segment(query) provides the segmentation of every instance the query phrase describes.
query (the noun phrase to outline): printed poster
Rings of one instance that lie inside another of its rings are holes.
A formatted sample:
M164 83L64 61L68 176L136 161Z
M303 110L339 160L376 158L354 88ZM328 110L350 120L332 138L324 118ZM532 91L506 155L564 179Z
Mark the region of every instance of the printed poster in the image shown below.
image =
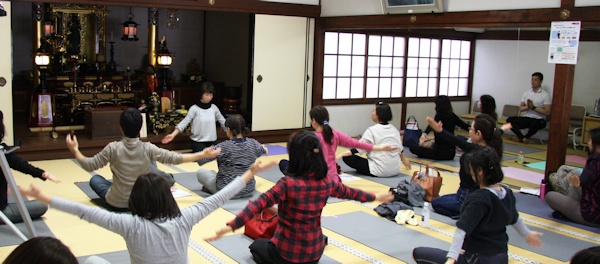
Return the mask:
M549 43L549 48L548 63L565 64L577 64L579 42L579 38L581 25L581 21L566 21L564 22L552 22Z

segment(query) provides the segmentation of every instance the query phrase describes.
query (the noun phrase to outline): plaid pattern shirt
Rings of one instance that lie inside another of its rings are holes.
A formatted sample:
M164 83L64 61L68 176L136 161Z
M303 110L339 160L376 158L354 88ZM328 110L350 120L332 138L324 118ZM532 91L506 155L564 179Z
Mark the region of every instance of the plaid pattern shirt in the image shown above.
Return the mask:
M299 178L284 176L272 188L258 197L255 201L251 201L247 207L239 213L235 219L227 224L234 230L242 226L265 208L278 204L278 224L272 240L282 258L291 262L307 262L319 260L323 253L325 242L321 227L321 214L329 196L366 202L375 200L375 194L348 187L328 176L321 180L316 180L312 178Z
M580 210L582 215L585 220L593 223L600 224L600 154L593 154L588 157L585 167L581 176L581 187L582 195L580 203Z

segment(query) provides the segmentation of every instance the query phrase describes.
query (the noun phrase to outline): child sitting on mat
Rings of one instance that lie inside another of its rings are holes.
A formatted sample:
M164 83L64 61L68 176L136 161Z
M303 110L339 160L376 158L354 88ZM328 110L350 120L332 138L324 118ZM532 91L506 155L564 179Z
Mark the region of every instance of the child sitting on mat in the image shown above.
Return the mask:
M523 223L516 208L516 200L511 190L499 184L503 179L503 173L501 168L500 159L494 149L490 147L481 147L463 155L467 155L464 165L468 166L472 179L480 187L467 196L461 209L449 251L445 251L438 248L418 247L413 250L413 258L418 263L508 263L508 237L505 226L512 225L531 247L539 247L543 244L539 238L543 233L532 231Z
M313 132L302 131L291 135L288 142L289 162L285 176L279 180L273 187L251 202L239 213L235 219L227 223L226 226L216 231L216 235L206 240L215 240L227 233L239 228L263 210L278 203L279 218L273 239L259 238L250 245L250 250L256 263L317 263L322 256L326 241L321 228L321 212L326 203L329 196L366 202L376 200L380 202L391 202L394 197L391 192L369 193L343 185L342 183L327 175L328 167L323 156L323 152L318 138Z
M248 131L244 118L240 115L231 115L226 119L225 126L225 130L229 140L220 143L215 146L222 150L216 157L219 171L200 169L197 172L198 181L203 185L202 191L210 193L214 193L223 188L251 166L261 154L267 154L267 149L254 139L245 137ZM245 198L250 197L255 189L256 181L252 178L243 190L233 198ZM213 160L209 158L198 160L198 164L202 165Z
M268 163L259 163L252 165L242 176L238 177L227 186L212 196L184 209L180 210L171 192L170 187L165 179L152 173L140 175L133 186L128 202L132 215L116 213L51 196L45 194L32 184L29 189L21 188L21 194L34 197L56 209L72 214L120 235L124 238L130 255L131 263L189 263L188 254L188 246L192 229L194 225L224 204L229 199L242 190L247 182L257 174L273 166L277 163L275 161Z
M87 157L79 151L79 144L75 135L68 134L66 138L67 146L82 167L88 171L93 171L101 168L110 163L110 169L112 173L112 182L99 175L94 175L90 180L90 185L94 192L109 204L112 210L127 210L129 197L134 183L139 175L149 172L151 162L155 160L167 164L179 164L185 162L193 162L199 159L215 157L219 153L220 149L207 148L200 152L185 154L178 153L160 148L149 142L142 142L138 136L142 125L142 116L136 108L128 108L120 114L120 126L124 136L120 141L111 142L100 152L92 157Z

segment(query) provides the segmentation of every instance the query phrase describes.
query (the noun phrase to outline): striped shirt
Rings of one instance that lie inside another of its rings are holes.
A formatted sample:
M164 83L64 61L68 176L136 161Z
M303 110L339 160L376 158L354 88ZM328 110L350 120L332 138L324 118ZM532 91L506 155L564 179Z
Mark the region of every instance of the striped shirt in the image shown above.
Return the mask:
M585 220L596 224L600 224L600 154L595 153L589 156L582 174L581 177L581 187L582 195L580 203L580 209L582 216Z
M201 165L216 159L218 166L218 172L216 178L216 186L219 191L239 176L248 170L251 165L255 163L256 159L266 152L260 143L254 139L245 137L240 139L236 138L222 142L216 145L216 148L221 148L221 152L213 159L202 159L197 162ZM254 192L256 183L254 178L246 183L246 187L238 195L242 195Z
M256 200L251 202L238 214L236 218L227 224L234 230L239 228L261 211L278 203L278 225L275 231L272 241L281 257L290 262L299 263L320 260L326 243L321 228L321 214L329 196L366 202L375 200L375 194L348 187L337 181L332 177L328 176L321 180L317 180L309 176L300 178L284 176L271 189L259 196Z

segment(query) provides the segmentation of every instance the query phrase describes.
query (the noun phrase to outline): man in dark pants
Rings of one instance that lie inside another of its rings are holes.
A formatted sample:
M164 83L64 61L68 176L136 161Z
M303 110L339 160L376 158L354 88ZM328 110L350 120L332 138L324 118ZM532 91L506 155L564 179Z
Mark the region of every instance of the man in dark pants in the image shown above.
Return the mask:
M532 73L531 82L531 89L525 92L522 97L520 105L520 111L525 113L520 116L507 118L507 122L513 124L511 129L515 135L512 140L529 144L529 138L546 126L546 121L547 117L550 113L551 107L551 99L549 93L542 89L541 85L543 81L543 75L539 72ZM527 135L523 135L520 130L528 127Z

